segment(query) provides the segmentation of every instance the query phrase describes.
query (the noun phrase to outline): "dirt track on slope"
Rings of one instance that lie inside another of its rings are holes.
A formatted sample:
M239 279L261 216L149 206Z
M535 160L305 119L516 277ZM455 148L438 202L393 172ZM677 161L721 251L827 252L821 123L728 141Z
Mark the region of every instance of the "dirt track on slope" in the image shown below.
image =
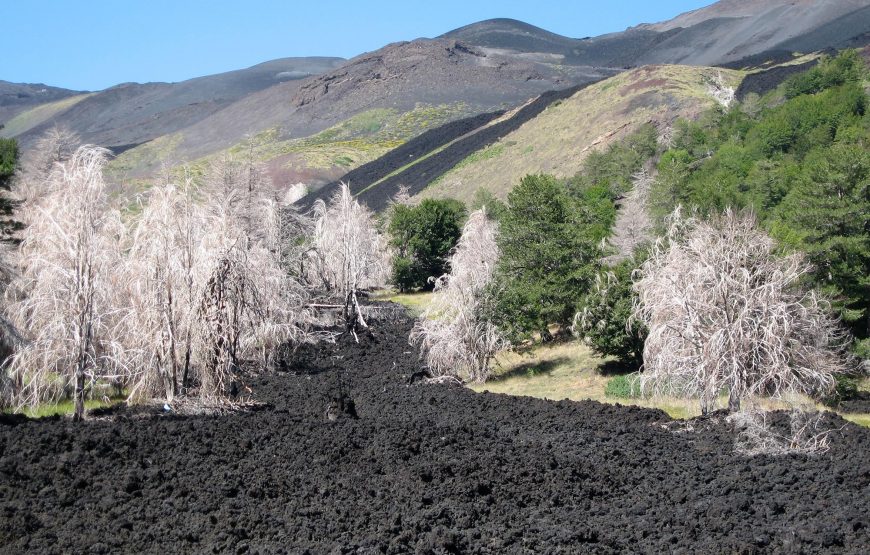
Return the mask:
M732 454L732 432L720 416L676 424L660 411L587 402L555 402L474 392L456 387L408 385L406 380L419 366L416 353L406 344L410 321L375 322L373 335L298 350L289 371L252 380L250 386L268 409L228 416L117 418L76 424L60 419L29 421L4 416L0 424L0 551L7 553L204 553L442 553L793 552L866 553L870 544L868 513L870 506L870 431L831 417L833 425L844 428L832 437L832 451L821 457L746 458ZM358 418L325 418L328 401L343 392L354 401Z

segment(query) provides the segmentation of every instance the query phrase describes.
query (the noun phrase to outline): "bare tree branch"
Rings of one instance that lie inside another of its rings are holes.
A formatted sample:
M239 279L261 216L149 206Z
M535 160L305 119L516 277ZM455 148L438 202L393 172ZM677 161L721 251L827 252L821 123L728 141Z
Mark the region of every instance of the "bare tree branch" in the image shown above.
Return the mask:
M437 279L432 301L416 323L410 337L411 342L420 344L425 355L428 368L434 376L457 376L464 374L470 381L483 382L488 378L491 359L496 353L510 347L500 332L485 316L488 300L486 288L490 281L498 258L498 248L496 243L497 225L486 217L485 209L472 212L464 227L462 235L450 259L451 272Z
M849 370L844 332L831 317L828 303L814 292L801 290L800 281L810 268L799 253L778 257L774 241L758 228L752 214L736 214L729 210L707 222L682 218L679 207L672 217L669 234L654 245L650 257L637 274L634 288L640 297L634 315L648 325L649 333L644 350L644 371L640 382L645 389L680 396L698 396L704 414L714 408L723 389L729 390L729 409L738 410L741 399L751 395L781 396L786 393L822 394L834 387L834 376Z

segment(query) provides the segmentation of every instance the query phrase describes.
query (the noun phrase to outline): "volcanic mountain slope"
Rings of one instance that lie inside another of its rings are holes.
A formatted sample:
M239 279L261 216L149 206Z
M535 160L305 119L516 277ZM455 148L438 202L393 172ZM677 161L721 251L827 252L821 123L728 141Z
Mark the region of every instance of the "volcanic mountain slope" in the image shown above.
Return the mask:
M554 34L519 21L504 19L487 20L451 31L442 36L488 49L525 54L533 52L570 64L617 67L657 64L718 65L770 50L781 49L790 51L809 52L827 48L849 46L850 41L870 31L870 0L723 0L710 6L683 14L664 23L638 25L625 31L592 38L574 39Z
M452 31L434 40L420 40L389 45L380 50L357 57L340 68L309 79L293 91L267 90L245 99L181 132L175 139L171 160L178 161L200 157L240 141L245 134L255 135L267 130L275 140L286 141L312 135L371 109L388 109L403 113L418 105L431 106L462 104L462 109L451 112L454 119L517 106L546 90L564 89L608 77L625 67L651 63L720 64L777 47L806 51L838 45L854 39L870 27L864 20L870 0L846 0L826 3L823 9L816 3L777 0L745 3L722 2L662 24L641 26L591 39L572 39L511 19L488 20ZM287 174L318 184L340 175L342 167L317 168L297 159L273 161L273 175ZM371 157L358 151L343 158L353 159L351 169ZM399 141L412 138L434 126L423 126Z
M481 187L503 198L526 174L544 172L567 178L579 171L586 156L596 149L605 148L648 122L664 131L678 118L691 118L713 106L715 102L707 90L711 82L720 79L735 88L744 76L742 71L690 66L645 66L593 84L543 94L514 110L469 118L426 132L380 158L351 171L303 201L301 206L308 206L318 198L326 198L343 182L348 182L353 193L375 211L383 209L401 186L407 186L411 194L426 197L450 196L468 202Z
M39 84L32 84L12 83L0 80L0 124L4 124L18 114L36 106L61 100L81 94L81 92Z
M645 123L652 123L663 132L678 118L692 118L716 104L707 91L708 83L720 78L735 88L744 75L738 71L689 66L644 66L593 85L550 107L538 116L512 132L461 160L448 172L434 181L422 192L422 196L449 196L469 201L478 188L484 188L503 198L524 175L543 172L569 178L579 171L588 154L626 136Z
M452 119L516 105L545 91L593 81L614 74L614 70L578 66L564 67L550 62L491 52L448 39L419 39L411 42L394 43L376 51L358 56L342 66L298 83L278 85L246 97L203 120L180 131L160 152L171 164L194 159L234 146L252 135L268 136L270 141L278 142L310 137L358 115L375 110L390 110L398 114L406 114L420 108L453 106ZM139 152L130 152L129 173L135 176L142 168L134 160L153 147L146 146ZM433 126L421 125L404 140Z
M564 37L518 21L502 19L484 21L452 31L438 38L395 43L345 62L336 58L283 59L244 70L177 83L124 84L98 93L61 97L20 114L8 122L6 136L18 136L25 148L48 127L57 123L70 127L88 141L125 153L112 165L124 179L145 179L165 164L194 163L230 150L256 145L258 159L268 163L270 174L281 183L302 181L318 187L443 123L490 112L517 108L546 91L563 90L609 77L627 68L651 63L705 65L726 63L775 48L804 52L866 41L870 22L870 0L810 2L804 0L736 1L726 0L660 24L644 25L586 40Z
M49 127L62 124L80 135L84 141L119 150L131 145L139 144L191 125L237 100L252 93L286 81L298 81L303 78L333 68L345 61L339 58L285 58L264 63L245 69L193 79L177 83L129 83L118 85L89 96L44 120L32 118L37 123L17 136L25 147Z

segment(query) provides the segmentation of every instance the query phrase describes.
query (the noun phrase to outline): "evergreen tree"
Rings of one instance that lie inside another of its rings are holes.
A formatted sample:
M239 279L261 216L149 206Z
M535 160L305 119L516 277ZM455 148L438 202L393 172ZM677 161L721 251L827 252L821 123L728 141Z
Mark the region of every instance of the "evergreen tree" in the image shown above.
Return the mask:
M435 278L449 272L448 256L459 239L466 214L466 209L462 203L454 199L426 199L416 206L394 205L388 228L392 245L396 252L393 262L393 283L403 291L408 289L419 288L431 289L435 284L428 279Z
M574 315L577 296L588 289L593 281L601 254L601 226L592 226L602 216L579 198L568 194L566 187L550 175L528 175L509 195L507 212L502 219L498 241L500 256L495 287L499 289L495 319L510 338L520 339L539 331L544 340L549 339L548 325L557 324L564 330L570 326Z
M810 154L804 162L802 176L783 201L772 226L775 236L784 243L805 252L813 266L813 275L816 285L834 299L844 321L851 324L854 333L860 337L867 337L870 330L870 153L861 145L836 145L829 149L820 149Z
M19 151L17 141L13 139L6 139L0 138L0 241L11 241L13 232L22 229L22 224L10 219L17 204L6 194L11 188L19 162Z

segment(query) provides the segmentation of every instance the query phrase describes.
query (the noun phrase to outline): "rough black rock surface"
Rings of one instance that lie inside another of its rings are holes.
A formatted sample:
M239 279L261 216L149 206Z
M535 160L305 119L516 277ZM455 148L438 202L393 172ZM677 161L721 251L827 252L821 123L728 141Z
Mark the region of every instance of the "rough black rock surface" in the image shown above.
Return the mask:
M803 63L785 66L781 66L747 75L743 80L735 92L735 96L737 100L742 101L751 93L755 93L761 96L772 90L776 89L779 85L783 83L793 75L805 72L818 64L817 59Z
M760 552L866 553L870 546L868 430L847 423L832 439L832 450L823 456L743 457L732 453L733 432L720 416L676 424L660 411L587 402L558 402L476 393L459 387L407 385L407 377L420 367L416 352L406 344L410 321L373 322L374 334L298 350L291 372L263 377L249 385L270 410L213 417L158 416L91 421L0 419L0 551L7 553L582 553L756 553ZM353 401L355 416L328 418L327 409L336 398Z

